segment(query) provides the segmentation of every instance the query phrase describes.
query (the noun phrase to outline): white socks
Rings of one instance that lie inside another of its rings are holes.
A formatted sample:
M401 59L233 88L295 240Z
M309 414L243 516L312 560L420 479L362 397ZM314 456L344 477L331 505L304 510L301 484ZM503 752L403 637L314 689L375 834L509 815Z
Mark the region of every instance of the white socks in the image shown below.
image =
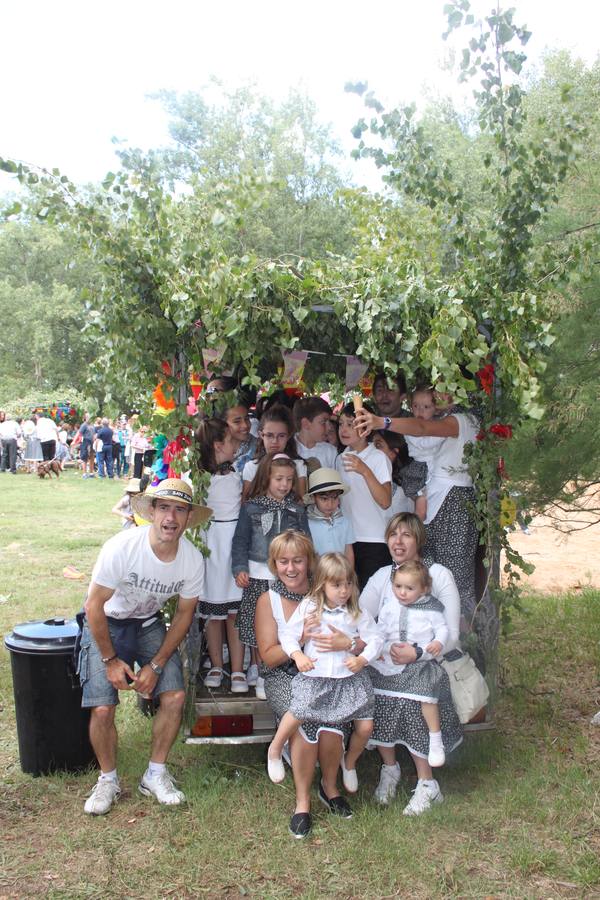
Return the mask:
M166 769L166 764L156 763L150 761L146 772L147 776L151 778L157 777L163 773Z
M116 769L106 772L101 771L98 781L112 781L118 784L119 781Z

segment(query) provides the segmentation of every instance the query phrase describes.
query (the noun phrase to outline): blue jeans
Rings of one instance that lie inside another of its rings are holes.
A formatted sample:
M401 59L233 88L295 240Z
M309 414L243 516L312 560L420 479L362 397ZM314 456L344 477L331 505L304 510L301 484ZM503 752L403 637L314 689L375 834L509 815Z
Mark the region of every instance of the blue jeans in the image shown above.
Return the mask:
M113 706L119 703L118 692L110 683L106 676L106 666L102 662L101 654L85 622L83 629L78 667L78 672L82 689L82 707ZM134 660L142 667L150 662L163 643L166 632L165 625L160 619L145 627L140 627L137 635L136 646L133 653L126 661L131 665ZM166 691L183 690L184 686L181 661L178 651L174 652L165 665L153 693L154 697ZM120 628L119 624L109 620L109 632L113 640L117 640Z
M97 454L98 473L101 478L105 477L104 468L106 464L106 473L109 478L113 478L113 462L112 445L103 446L103 450L98 453Z

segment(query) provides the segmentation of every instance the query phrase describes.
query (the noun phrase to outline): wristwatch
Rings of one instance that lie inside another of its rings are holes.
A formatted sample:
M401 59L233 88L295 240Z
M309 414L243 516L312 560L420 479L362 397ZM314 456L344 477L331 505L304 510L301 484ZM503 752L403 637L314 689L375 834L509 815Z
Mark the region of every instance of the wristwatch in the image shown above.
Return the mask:
M419 660L423 654L423 648L418 645L417 643L413 643L412 646L414 647L416 654L416 658L415 662Z
M389 427L390 429L392 423L392 419L388 416L384 416L383 419L383 430L389 430Z
M152 660L151 660L149 664L153 672L158 676L160 676L163 672L163 667L158 664Z
M349 649L349 652L353 652L356 648L357 643L357 639L352 637L351 642Z

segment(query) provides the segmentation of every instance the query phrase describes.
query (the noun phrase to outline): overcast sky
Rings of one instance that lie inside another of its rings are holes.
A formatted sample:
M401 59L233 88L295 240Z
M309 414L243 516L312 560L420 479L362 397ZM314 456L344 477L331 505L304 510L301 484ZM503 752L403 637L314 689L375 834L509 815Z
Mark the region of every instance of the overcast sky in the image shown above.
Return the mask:
M0 63L0 155L51 168L56 166L76 181L97 180L116 165L112 136L144 149L167 142L166 119L159 104L146 96L159 89L201 90L213 74L232 87L254 80L263 93L281 98L291 86L301 86L316 102L322 119L332 123L336 135L350 148L349 130L362 110L359 99L342 92L347 80L367 80L381 99L392 102L416 100L424 85L447 94L454 90L455 76L441 67L448 56L448 46L441 38L445 25L442 0L303 0L302 4L280 0L169 0L52 0L22 0L3 4L1 19L3 35ZM593 0L514 0L518 21L534 32L526 52L537 60L545 47L565 47L592 63L597 57L600 43L600 4ZM475 12L488 12L493 0L473 0ZM0 181L0 190L11 188L6 178Z

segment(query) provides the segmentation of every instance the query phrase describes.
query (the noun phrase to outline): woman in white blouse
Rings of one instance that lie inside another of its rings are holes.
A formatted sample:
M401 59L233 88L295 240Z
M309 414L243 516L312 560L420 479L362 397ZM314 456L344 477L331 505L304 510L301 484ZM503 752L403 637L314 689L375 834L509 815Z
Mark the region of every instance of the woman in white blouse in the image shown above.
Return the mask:
M427 759L429 750L429 732L421 713L420 703L394 694L393 690L381 689L374 683L375 699L374 729L371 743L377 746L382 762L379 782L374 795L377 802L386 805L394 798L400 778L400 768L396 760L396 744L407 746L417 770L418 782L412 798L403 812L407 815L416 815L444 799ZM410 513L401 513L390 520L385 535L394 565L383 567L370 578L360 597L360 606L376 618L387 603L398 604L393 592L391 577L394 566L412 560L419 560L425 543L425 529L417 515ZM429 568L432 584L430 592L443 606L449 636L444 646L445 654L459 645L460 600L452 573L442 565L434 562ZM439 709L444 749L447 756L462 740L462 729L451 698L448 680L439 696ZM390 648L391 659L398 666L414 662L419 658L419 648L411 644L398 642Z

